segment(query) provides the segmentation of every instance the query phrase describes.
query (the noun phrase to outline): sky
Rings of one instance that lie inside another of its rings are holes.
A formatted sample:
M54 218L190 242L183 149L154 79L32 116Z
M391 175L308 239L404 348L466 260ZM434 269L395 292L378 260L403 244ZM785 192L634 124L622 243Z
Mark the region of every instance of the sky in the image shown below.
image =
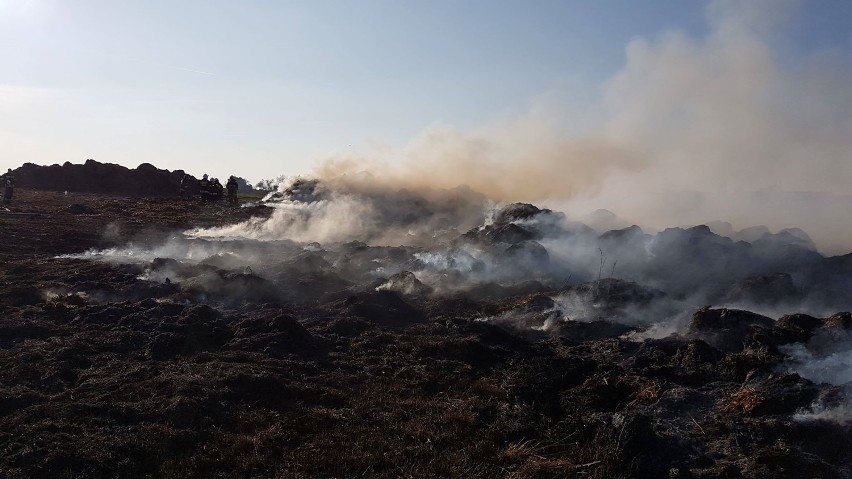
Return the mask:
M587 2L413 1L371 0L352 2L223 1L0 0L0 166L14 167L26 162L41 164L83 161L87 158L133 166L146 161L163 168L208 171L221 176L235 172L250 179L305 172L317 159L367 143L402 143L434 123L473 127L526 110L544 97L583 103L622 62L624 45L633 37L679 26L700 28L701 7L678 1L657 2L652 10L633 2Z
M368 144L402 144L435 123L474 129L506 117L521 114L544 102L579 110L596 100L602 83L622 68L629 40L677 29L701 36L705 30L705 3L676 0L637 2L630 0L580 1L405 1L383 0L344 1L104 0L0 0L0 167L15 167L25 162L44 164L83 161L88 158L131 166L147 161L160 167L225 176L234 172L249 179L303 173L324 157ZM850 47L850 1L813 0L802 11L809 18L791 48Z
M819 205L846 205L846 189L852 178L852 3L847 0L652 1L612 0L513 1L493 0L230 1L218 0L0 0L0 168L96 160L134 167L142 163L220 177L233 174L255 181L280 175L348 173L366 169L391 181L413 184L434 176L431 186L450 187L463 182L503 200L571 199L584 208L611 207L638 221L658 213L658 224L731 218L744 227L767 215L780 227L796 222L778 215L778 201L752 212L741 205L774 194L808 218L817 206L798 202L802 192L821 194ZM705 208L706 196L713 191L738 201Z

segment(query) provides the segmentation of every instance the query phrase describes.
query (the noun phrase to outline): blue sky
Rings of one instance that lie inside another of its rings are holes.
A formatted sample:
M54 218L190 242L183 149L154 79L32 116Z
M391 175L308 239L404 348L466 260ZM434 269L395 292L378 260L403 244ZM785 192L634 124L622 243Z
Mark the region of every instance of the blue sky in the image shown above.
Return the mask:
M673 29L699 39L708 34L707 2L675 0L647 1L617 0L511 1L311 1L135 0L0 0L0 168L16 167L25 162L44 164L83 161L87 158L133 166L146 161L161 167L224 177L233 173L250 179L308 172L319 159L374 144L402 145L436 123L470 131L543 105L552 112L564 111L567 123L582 125L584 108L598 104L604 84L625 67L625 48L633 38L654 39ZM852 2L841 0L808 0L794 9L782 34L771 39L781 61L795 64L798 58L824 52L852 63Z

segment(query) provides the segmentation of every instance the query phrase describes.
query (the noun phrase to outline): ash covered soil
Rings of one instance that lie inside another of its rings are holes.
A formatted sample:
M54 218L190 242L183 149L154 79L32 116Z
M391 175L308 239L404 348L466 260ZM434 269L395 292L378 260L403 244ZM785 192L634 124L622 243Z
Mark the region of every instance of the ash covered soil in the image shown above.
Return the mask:
M0 213L0 474L8 478L108 477L663 477L703 478L852 477L852 445L845 359L852 327L848 306L849 258L820 256L797 234L763 236L749 243L716 236L705 228L679 229L650 236L635 228L600 234L555 220L531 205L509 205L488 223L424 244L388 247L360 241L308 241L226 238L229 228L205 236L186 232L272 218L281 210L261 205L241 208L157 199L136 199L18 190L11 211ZM558 226L562 238L593 238L591 257L560 256L552 241ZM690 300L697 276L711 286L698 303ZM705 304L760 306L765 315ZM819 303L823 314L801 314L798 305ZM684 271L690 260L700 263L700 276Z

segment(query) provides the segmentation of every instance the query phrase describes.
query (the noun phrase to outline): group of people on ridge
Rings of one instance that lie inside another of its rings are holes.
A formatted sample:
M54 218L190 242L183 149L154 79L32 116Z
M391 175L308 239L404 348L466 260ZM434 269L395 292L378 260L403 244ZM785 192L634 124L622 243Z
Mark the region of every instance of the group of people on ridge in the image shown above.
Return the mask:
M14 178L12 174L12 170L8 169L6 174L0 176L0 184L3 188L3 203L6 204L11 203L13 195L14 187Z
M221 201L227 191L227 199L229 204L233 205L237 205L237 196L238 184L235 177L231 175L224 188L217 178L208 179L208 175L204 174L201 180L197 180L197 185L201 203L209 203ZM191 199L192 195L190 191L193 178L186 173L181 181L181 199Z

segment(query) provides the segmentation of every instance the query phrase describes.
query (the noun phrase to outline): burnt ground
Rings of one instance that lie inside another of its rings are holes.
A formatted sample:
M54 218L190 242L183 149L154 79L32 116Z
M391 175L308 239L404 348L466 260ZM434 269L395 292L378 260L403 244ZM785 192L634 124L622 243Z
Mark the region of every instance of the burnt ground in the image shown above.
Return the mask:
M56 256L156 239L189 227L222 225L269 213L268 208L240 209L159 199L137 199L17 190L12 212L0 214L0 476L12 478L165 477L466 477L701 478L852 477L852 428L842 421L795 419L794 414L818 401L829 406L844 402L844 390L784 372L783 344L803 342L824 331L845 331L852 326L848 313L820 319L798 314L775 321L739 310L697 310L688 333L660 339L629 340L630 327L604 321L566 324L548 331L519 330L473 319L515 311L534 319L549 309L546 286L501 290L497 293L438 297L350 287L305 299L276 295L262 277L207 268L220 280L214 288L146 280L144 265L115 265ZM309 288L317 279L304 270L293 288Z

